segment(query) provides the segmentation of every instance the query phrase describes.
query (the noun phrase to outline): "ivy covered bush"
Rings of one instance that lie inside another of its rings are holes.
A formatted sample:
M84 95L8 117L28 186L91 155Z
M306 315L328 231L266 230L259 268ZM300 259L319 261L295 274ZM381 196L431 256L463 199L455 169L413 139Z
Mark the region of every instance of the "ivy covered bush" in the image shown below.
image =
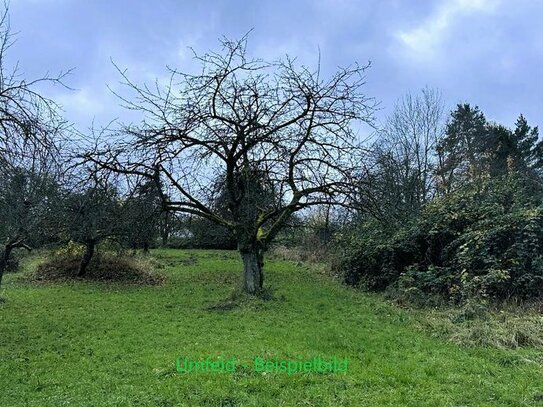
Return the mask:
M473 298L499 301L508 299L523 300L543 297L543 208L540 188L525 178L510 175L471 185L433 200L423 211L421 215L396 231L386 232L375 222L366 222L359 226L349 239L349 244L339 263L345 282L352 285L358 285L370 290L381 291L387 289L409 298L439 298L458 303L465 303Z

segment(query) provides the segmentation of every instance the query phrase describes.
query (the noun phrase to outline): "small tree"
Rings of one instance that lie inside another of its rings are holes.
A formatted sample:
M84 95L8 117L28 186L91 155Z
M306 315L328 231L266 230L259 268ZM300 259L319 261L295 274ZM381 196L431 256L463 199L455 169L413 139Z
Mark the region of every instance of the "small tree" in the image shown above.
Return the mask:
M288 56L284 61L270 62L247 57L245 38L235 42L224 40L222 52L194 56L203 69L195 75L172 70L170 84L164 88L135 85L122 73L127 85L134 92L135 98L121 97L127 107L143 113L145 118L140 125L124 126L117 134L122 138L113 144L104 143L98 149L87 154L86 158L99 164L102 168L131 176L152 178L159 187L166 209L199 216L230 229L236 238L244 266L243 285L246 292L256 294L263 288L263 258L265 250L293 213L307 207L322 204L346 204L345 195L352 187L351 178L360 164L362 150L351 122L369 121L373 112L373 104L361 91L367 66L355 65L338 71L326 79L320 71L297 66ZM224 175L228 201L227 217L219 213L209 204L213 180ZM270 201L264 197L271 195L278 198Z
M65 234L73 241L82 244L85 248L78 271L78 276L85 275L87 268L95 253L96 245L107 238L115 238L122 235L122 223L121 218L122 214L119 197L115 188L103 180L94 178L90 186L78 191L70 191L65 198L63 218Z

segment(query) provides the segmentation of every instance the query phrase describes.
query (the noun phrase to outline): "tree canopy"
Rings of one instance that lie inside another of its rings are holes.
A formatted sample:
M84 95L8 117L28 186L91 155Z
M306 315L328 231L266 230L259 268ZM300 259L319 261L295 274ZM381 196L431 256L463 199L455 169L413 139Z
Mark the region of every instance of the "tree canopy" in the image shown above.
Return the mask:
M121 97L128 108L144 113L144 120L139 124L129 124L113 132L117 142L99 144L98 148L88 153L85 158L98 164L102 169L130 176L154 180L160 191L165 209L199 216L230 229L236 238L245 266L245 289L253 294L262 288L263 252L294 212L311 206L325 204L345 204L353 187L353 177L360 165L363 148L353 128L354 122L370 122L375 104L363 92L365 66L356 65L340 69L330 76L325 76L318 67L314 70L296 64L292 59L271 62L249 58L245 38L239 41L222 41L222 51L194 56L201 65L201 71L195 75L172 70L169 84L162 86L135 85L122 71L125 82L134 93L133 98ZM223 177L227 199L227 212L218 211L212 204L213 180Z

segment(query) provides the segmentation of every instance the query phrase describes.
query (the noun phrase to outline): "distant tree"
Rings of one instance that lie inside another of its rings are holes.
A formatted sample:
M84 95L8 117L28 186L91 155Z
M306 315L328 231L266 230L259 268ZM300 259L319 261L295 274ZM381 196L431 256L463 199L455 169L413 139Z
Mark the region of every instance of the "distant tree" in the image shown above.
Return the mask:
M174 220L173 214L167 211L162 211L159 217L158 222L158 228L162 246L167 246L169 240L172 232Z
M352 176L359 165L362 148L351 126L352 121L368 121L372 114L373 103L361 91L366 67L354 66L339 70L326 80L320 71L296 66L292 60L269 62L248 58L246 50L246 38L239 41L223 41L223 51L195 57L202 65L201 72L195 75L172 71L171 85L164 88L139 87L123 75L130 89L134 90L135 100L122 97L127 106L146 115L140 126L126 126L120 132L126 136L124 141L113 144L104 143L98 150L89 152L86 158L99 164L102 168L131 176L152 179L160 186L166 209L198 216L228 228L235 236L244 265L243 286L245 291L252 294L260 292L263 286L263 260L266 249L294 212L310 206L325 204L345 204L345 196L352 188ZM225 174L225 187L228 198L228 218L209 205L210 187L218 174ZM278 199L270 202L262 198L261 192L273 190Z
M443 158L437 171L444 191L448 192L467 183L480 181L481 179L501 176L513 171L520 172L525 175L540 176L543 165L543 141L538 140L538 127L533 128L529 126L524 116L520 116L513 131L500 124L488 122L478 107L473 108L469 105L458 105L456 110L452 112L445 136L438 147L439 154Z
M451 114L450 120L447 124L445 136L438 146L438 150L441 160L437 173L440 179L440 187L443 192L449 192L457 186L469 181L479 179L484 172L483 169L488 161L484 157L488 150L490 142L488 135L487 120L478 107L473 108L468 104L459 104Z
M160 230L160 219L162 211L162 203L155 184L149 181L136 187L132 193L125 199L122 205L122 215L121 219L124 223L124 230L123 234L124 238L130 247L134 249L142 248L146 253L158 237Z
M362 174L363 182L360 187L358 202L362 209L385 223L398 222L419 214L422 207L432 198L436 191L434 172L440 159L435 148L442 139L445 125L444 109L440 93L436 90L424 88L418 95L406 94L396 104L392 113L387 119L373 147L373 160L371 165L367 165L368 170Z
M189 215L183 218L181 224L185 233L185 237L180 240L179 247L193 248L210 249L232 250L237 248L237 243L230 229L210 221L204 218Z

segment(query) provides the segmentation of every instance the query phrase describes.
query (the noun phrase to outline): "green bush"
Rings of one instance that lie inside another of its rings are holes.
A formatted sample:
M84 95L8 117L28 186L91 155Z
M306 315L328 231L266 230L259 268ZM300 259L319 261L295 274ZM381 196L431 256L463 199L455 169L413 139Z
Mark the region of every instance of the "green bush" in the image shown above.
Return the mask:
M464 304L470 297L495 301L510 299L524 300L543 297L543 206L539 205L537 197L542 195L522 178L508 176L468 187L435 200L427 206L420 217L392 233L379 232L377 224L369 222L357 229L357 234L351 238L349 248L342 257L340 265L346 283L361 286L371 290L393 289L407 297L438 297Z

